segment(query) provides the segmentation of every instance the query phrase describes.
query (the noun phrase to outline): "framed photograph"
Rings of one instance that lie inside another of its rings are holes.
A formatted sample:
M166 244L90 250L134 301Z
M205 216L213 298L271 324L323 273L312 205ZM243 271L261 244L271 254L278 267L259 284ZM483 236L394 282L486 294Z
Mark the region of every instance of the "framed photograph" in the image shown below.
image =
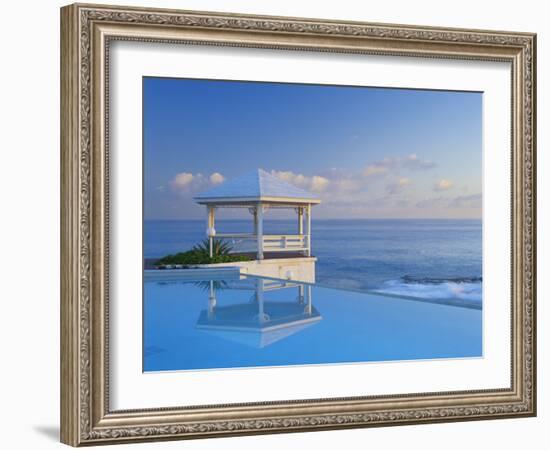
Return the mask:
M61 441L72 446L113 443L530 416L536 415L535 257L536 35L529 33L459 29L74 4L61 9L61 162L62 166L61 331Z

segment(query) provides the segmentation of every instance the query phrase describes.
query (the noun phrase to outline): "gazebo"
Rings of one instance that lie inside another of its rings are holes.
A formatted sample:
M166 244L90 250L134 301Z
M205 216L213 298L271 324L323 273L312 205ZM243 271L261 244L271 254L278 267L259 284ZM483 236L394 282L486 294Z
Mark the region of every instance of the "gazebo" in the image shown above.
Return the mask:
M309 192L284 181L260 168L238 178L226 181L219 185L194 197L196 203L207 206L207 233L210 243L210 256L212 256L214 238L231 241L238 244L232 251L250 251L256 253L258 260L263 260L266 253L275 252L294 252L308 257L311 256L311 206L321 203L319 199ZM253 233L240 233L224 234L216 233L215 224L215 215L218 208L246 208L253 215ZM295 209L297 216L297 234L273 235L264 234L264 215L270 208L280 208Z

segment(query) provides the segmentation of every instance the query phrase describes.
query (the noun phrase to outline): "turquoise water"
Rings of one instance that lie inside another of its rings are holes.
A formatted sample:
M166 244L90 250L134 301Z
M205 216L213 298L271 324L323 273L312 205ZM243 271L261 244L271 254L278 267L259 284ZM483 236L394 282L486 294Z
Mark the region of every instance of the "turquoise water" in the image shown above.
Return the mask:
M170 281L146 278L144 284L144 371L157 371L321 364L470 357L482 357L482 310L476 305L459 306L385 295L262 279L258 277L234 277L222 279L174 279Z

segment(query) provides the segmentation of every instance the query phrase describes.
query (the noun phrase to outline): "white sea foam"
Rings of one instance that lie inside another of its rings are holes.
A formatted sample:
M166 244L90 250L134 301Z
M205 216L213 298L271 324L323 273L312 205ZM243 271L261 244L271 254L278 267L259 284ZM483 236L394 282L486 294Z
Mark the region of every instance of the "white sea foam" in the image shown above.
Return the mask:
M436 300L455 299L478 305L482 303L482 282L473 280L463 281L452 280L422 281L413 281L400 279L386 281L381 288L375 290L381 293L418 298Z

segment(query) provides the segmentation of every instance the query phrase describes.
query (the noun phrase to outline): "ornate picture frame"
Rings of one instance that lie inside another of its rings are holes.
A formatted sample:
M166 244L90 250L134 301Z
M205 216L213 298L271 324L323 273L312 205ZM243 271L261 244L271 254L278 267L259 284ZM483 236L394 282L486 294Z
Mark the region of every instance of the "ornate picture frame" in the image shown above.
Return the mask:
M218 13L75 4L61 8L61 441L73 446L169 439L184 439L251 434L308 431L344 428L535 416L536 410L536 35L529 33L441 28ZM110 407L109 364L109 152L108 69L110 44L119 40L179 44L197 44L217 46L452 59L468 61L503 61L511 64L512 131L511 216L511 384L509 388L445 392L410 393L401 395L355 397L199 406L182 405L174 408L127 410L114 410Z

